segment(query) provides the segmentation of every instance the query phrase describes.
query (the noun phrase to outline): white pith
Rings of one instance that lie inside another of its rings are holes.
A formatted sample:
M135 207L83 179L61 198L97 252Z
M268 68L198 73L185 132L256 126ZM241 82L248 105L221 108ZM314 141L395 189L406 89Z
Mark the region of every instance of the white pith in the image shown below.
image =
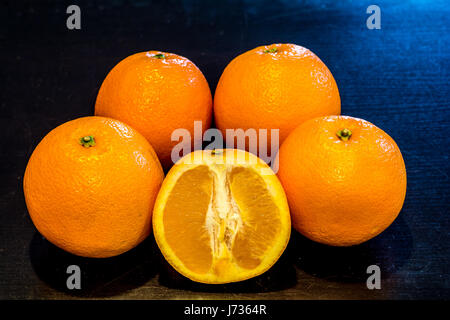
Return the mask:
M222 164L211 164L209 168L213 177L213 181L210 201L205 221L205 226L210 238L210 244L214 259L231 259L231 253L235 237L240 229L243 225L241 214L238 206L232 196L229 181L229 176L233 167Z

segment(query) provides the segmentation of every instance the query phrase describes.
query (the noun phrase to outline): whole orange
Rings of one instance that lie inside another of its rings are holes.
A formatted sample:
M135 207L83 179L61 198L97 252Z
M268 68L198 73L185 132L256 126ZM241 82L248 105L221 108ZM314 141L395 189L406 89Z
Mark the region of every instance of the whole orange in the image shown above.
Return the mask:
M340 98L338 88L332 74L325 64L311 51L303 47L293 44L273 44L255 48L240 55L230 62L222 74L216 89L214 99L214 112L216 125L225 136L225 129L279 129L280 144L293 129L306 120L323 115L340 115Z
M386 229L395 220L401 209L406 195L406 171L401 152L392 138L376 126L364 120L345 116L329 116L316 118L305 122L293 131L284 142L279 151L279 165L278 176L286 192L291 212L293 225L295 229L308 238L321 243L337 246L346 246L359 244L374 237Z
M171 141L171 135L175 129L182 128L189 130L192 144L194 137L194 121L201 121L203 131L209 128L211 122L212 106L212 99L209 86L205 78L196 65L186 58L175 54L157 51L149 51L135 54L126 58L116 65L109 73L102 84L97 97L95 108L95 114L120 120L130 125L144 135L154 148L161 162L166 169L172 165L171 155L172 147L181 141Z
M150 234L151 226L151 218L154 203L164 176L161 166L153 149L146 139L135 130L120 121L101 117L84 117L64 123L47 134L32 153L26 168L23 185L26 203L31 219L40 233L55 245L73 254L88 257L111 257L122 253L134 247Z

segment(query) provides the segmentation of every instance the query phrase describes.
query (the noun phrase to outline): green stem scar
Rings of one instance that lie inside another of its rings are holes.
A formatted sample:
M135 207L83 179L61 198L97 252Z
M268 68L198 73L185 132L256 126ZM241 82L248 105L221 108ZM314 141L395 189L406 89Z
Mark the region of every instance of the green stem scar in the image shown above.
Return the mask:
M342 141L348 141L350 138L352 134L352 132L348 129L347 128L339 130L336 134Z
M153 57L157 59L165 59L165 55L161 53L159 54L155 54Z
M272 48L270 49L264 50L264 53L275 53L279 50L276 48Z
M85 136L79 139L81 140L79 141L82 146L86 147L86 148L95 146L95 140L93 136L89 135L90 136Z

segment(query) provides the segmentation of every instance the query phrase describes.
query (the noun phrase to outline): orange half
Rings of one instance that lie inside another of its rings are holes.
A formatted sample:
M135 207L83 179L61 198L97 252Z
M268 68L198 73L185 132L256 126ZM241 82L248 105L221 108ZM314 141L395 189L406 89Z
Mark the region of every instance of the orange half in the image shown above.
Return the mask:
M240 281L254 277L268 270L280 257L287 245L290 236L291 226L289 210L285 194L277 177L268 165L256 156L244 151L231 149L196 151L182 158L172 167L162 185L155 204L153 216L153 227L155 239L166 260L181 274L194 281L205 283L226 283Z

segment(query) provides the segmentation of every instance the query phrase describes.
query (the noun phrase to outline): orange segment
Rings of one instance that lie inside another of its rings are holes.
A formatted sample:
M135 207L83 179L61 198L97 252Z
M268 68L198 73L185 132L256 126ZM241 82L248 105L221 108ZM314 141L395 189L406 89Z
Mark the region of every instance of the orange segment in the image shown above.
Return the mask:
M267 187L263 179L253 170L240 167L235 167L231 173L231 185L232 195L238 205L244 224L242 230L237 234L233 248L233 255L239 265L244 268L255 268L261 263L261 259L279 232L281 227L279 210L267 191Z
M185 276L195 281L207 283L224 283L244 280L265 272L276 262L286 247L290 234L290 217L286 197L279 181L274 173L262 160L244 151L230 149L219 151L197 151L181 159L169 172L158 195L154 210L153 227L156 240L164 256L175 269Z
M199 166L191 170L184 172L182 176L178 179L169 196L164 212L163 221L165 233L165 237L170 247L173 248L174 252L186 266L188 268L198 273L205 273L210 269L212 261L212 252L209 243L209 239L203 229L210 200L212 193L212 177L207 166Z

